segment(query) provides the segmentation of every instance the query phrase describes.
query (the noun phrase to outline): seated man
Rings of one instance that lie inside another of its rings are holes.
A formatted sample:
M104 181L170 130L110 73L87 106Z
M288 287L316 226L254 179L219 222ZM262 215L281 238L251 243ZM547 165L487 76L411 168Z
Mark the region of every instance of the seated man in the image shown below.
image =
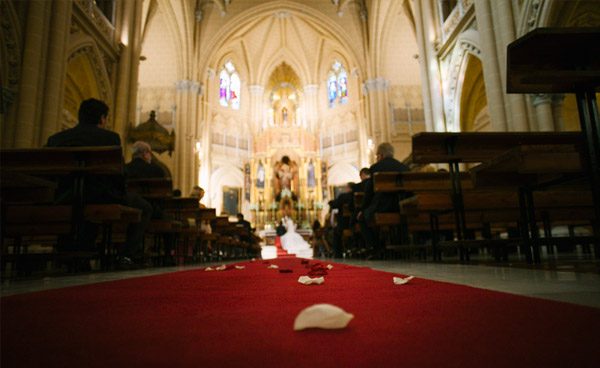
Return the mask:
M251 223L248 221L244 219L244 215L242 213L238 213L237 215L237 219L238 219L237 225L240 225L249 232L251 233L252 232Z
M371 178L371 172L369 168L365 167L360 170L359 174L361 181L353 186L353 193L360 192L365 192L366 185L367 181Z
M143 239L145 230L148 225L152 211L151 205L138 195L131 193L126 193L124 180L123 176L95 176L92 178L88 178L88 182L93 182L93 185L86 185L84 195L84 203L121 203L127 206L142 210L142 219L140 223L133 223L128 226L126 244L122 254L121 262L126 264L131 263L131 259L140 256L143 251ZM102 101L95 99L88 99L81 103L78 114L79 123L74 127L55 134L48 138L47 147L82 146L121 146L121 140L118 134L105 129L108 117L108 106ZM97 226L87 222L79 235L81 242L78 247L91 249L94 247L97 234ZM58 201L63 202L73 196L72 189L69 183L61 182L57 191Z
M199 186L195 185L197 186L194 186L191 193L190 192L190 197L197 198L198 198L199 206L199 208L206 208L206 206L205 205L201 203L202 198L204 197L205 193L204 189Z
M132 160L125 165L124 171L127 179L142 179L165 178L166 175L162 168L154 163L152 159L151 147L148 143L141 141L136 141L132 146ZM163 201L155 199L156 200L146 200L152 205L153 209L152 219L163 219L164 204Z
M341 258L343 250L342 247L342 240L343 230L350 228L350 217L345 217L343 211L345 206L351 210L353 202L353 197L352 190L355 184L351 182L346 184L343 193L339 194L337 198L330 202L330 209L337 209L337 223L334 230L334 240L333 242L334 258Z
M137 141L132 146L132 159L129 163L125 165L125 174L128 179L162 178L166 177L165 173L161 167L155 164L152 160L151 146L147 143L142 141Z
M382 258L384 251L382 244L379 244L377 234L372 227L367 225L374 221L375 213L386 212L399 212L399 196L395 193L374 193L373 179L369 178L365 184L365 194L361 210L358 214L358 219L361 224L361 232L367 247L372 248L373 252L370 258ZM380 144L377 148L376 155L377 162L370 167L370 173L373 175L378 172L404 172L410 170L407 166L394 158L394 147L388 142ZM402 193L400 197L406 197L409 193Z
M355 204L355 193L364 193L368 181L371 177L371 173L369 168L365 167L360 170L359 174L361 181L353 186L352 191L352 201L350 207L352 214L350 221L350 228L354 230L357 223L357 217L360 210ZM363 238L357 230L354 234L355 247L361 252L365 249L365 244Z

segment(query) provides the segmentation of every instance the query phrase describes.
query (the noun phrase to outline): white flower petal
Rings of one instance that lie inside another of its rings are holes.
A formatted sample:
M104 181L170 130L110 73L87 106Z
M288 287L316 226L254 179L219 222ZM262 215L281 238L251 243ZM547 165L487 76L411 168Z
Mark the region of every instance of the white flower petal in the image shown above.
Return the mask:
M345 328L354 316L346 312L342 309L336 306L329 304L316 304L302 310L295 319L294 326L294 331L302 330L308 328L337 329Z
M298 282L305 285L309 285L314 284L319 285L323 283L324 283L325 280L324 277L310 278L312 277L306 276L300 276L298 280Z
M407 283L414 278L414 276L410 276L405 278L397 277L393 277L393 280L394 284L398 285L402 285Z

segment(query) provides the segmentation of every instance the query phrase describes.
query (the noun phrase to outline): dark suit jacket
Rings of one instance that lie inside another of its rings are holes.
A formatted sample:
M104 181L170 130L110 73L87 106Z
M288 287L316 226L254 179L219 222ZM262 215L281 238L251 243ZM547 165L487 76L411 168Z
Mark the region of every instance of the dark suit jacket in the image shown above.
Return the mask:
M246 229L247 231L251 232L252 230L251 224L248 220L237 221L237 225L239 225Z
M352 192L345 192L340 194L337 198L330 202L330 207L333 209L338 209L337 220L337 227L340 229L345 229L349 227L350 222L350 218L346 217L343 217L343 209L345 205L348 205L350 210L352 209L353 201L353 196Z
M85 124L78 124L77 126L57 133L49 137L47 143L47 147L75 147L98 146L121 146L120 136L116 133L93 125ZM107 176L91 175L86 178L86 183L84 191L84 199L86 203L123 203L125 194L125 184L123 176ZM73 200L73 195L72 188L73 178L60 178L56 194L58 202L63 203L69 202Z
M90 124L78 124L77 126L60 132L53 135L48 138L47 145L49 147L67 147L72 146L76 147L87 146L121 146L120 136L116 133Z
M374 213L381 212L394 212L399 211L399 201L400 197L396 194L392 193L374 193L373 178L374 174L378 172L404 172L409 170L408 167L399 161L393 158L384 158L370 167L371 177L367 182L365 186L365 196L363 202L363 209L365 218L369 221L373 219ZM404 197L409 195L408 193L403 193L399 196Z
M141 158L137 157L132 159L132 161L125 165L125 174L128 179L134 179L157 178L165 178L165 173L162 168L157 165L152 163L148 163Z

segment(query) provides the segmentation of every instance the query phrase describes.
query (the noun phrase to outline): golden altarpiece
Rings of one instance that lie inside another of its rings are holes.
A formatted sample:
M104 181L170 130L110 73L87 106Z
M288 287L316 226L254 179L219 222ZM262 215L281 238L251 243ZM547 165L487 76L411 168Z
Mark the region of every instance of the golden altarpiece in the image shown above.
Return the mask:
M318 141L314 135L300 127L288 126L268 130L258 136L254 144L255 153L249 164L250 168L250 180L245 181L250 184L250 207L254 223L258 228L271 227L280 219L285 216L291 217L302 227L306 227L314 221L322 209L323 191L322 163L318 153Z
M323 189L326 185L326 170L320 158L318 136L307 128L303 114L302 105L303 94L296 75L284 62L272 74L265 98L266 114L261 131L254 137L252 158L246 167L246 194L251 204L252 221L257 227L271 229L283 216L289 216L297 223L299 228L307 228L317 218L323 207Z

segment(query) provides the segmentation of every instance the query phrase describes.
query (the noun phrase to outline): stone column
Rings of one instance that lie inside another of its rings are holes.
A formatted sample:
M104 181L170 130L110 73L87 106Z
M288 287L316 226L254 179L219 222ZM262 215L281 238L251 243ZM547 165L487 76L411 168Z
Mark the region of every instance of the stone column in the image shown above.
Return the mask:
M376 135L380 138L377 139L378 143L385 142L389 142L391 138L390 129L388 95L388 81L382 77L366 80L364 85L366 94L368 99L369 117L373 130L370 134L374 139Z
M135 2L134 17L131 21L132 32L130 46L131 58L131 62L129 80L129 84L130 88L129 91L128 114L127 123L135 126L136 122L136 109L138 89L139 73L140 60L142 45L142 36L141 31L142 27L143 7L142 2L137 1Z
M17 111L15 125L11 130L14 134L14 140L9 137L4 138L5 142L17 148L30 148L36 143L39 137L37 133L39 119L38 115L43 88L41 84L45 70L42 63L45 58L44 47L48 31L48 22L52 3L44 0L33 0L29 2L28 7L24 45Z
M430 1L415 1L415 19L417 42L419 50L419 58L420 64L423 94L423 102L425 117L426 131L445 131L445 121L443 111L443 103L441 87L441 80L439 64L435 48L435 44L437 37L436 31L437 27L433 9Z
M493 17L495 28L495 34L497 39L498 67L500 72L502 92L504 93L505 107L508 128L512 131L528 131L529 128L525 96L521 94L506 94L507 69L506 64L506 49L509 43L515 40L516 29L513 20L512 4L510 0L496 0L491 2L493 12L495 16Z
M552 110L554 121L554 126L556 131L565 131L565 126L563 116L563 108L565 96L564 94L556 94L552 96Z
M496 50L496 41L494 35L494 25L492 21L492 15L489 0L482 0L474 2L478 29L481 38L483 70L486 92L493 130L498 131L507 131L508 127L505 110L505 102L503 96L503 89L501 81L501 77L497 62L498 58Z
M311 132L315 132L317 130L318 118L318 84L310 84L309 85L305 85L303 89L304 93L304 108L307 126Z
M261 85L249 85L249 91L250 97L249 101L250 111L250 125L253 135L258 133L262 127L263 119L263 111L264 87Z
M119 25L117 32L121 43L116 86L114 98L114 131L120 134L122 138L125 138L129 125L134 123L135 116L135 112L140 50L140 33L141 21L136 17L141 17L141 2L137 0L121 2L121 15Z
M177 92L176 99L178 108L177 113L176 138L175 165L175 180L174 185L178 187L184 193L188 193L191 189L195 182L195 164L194 153L196 136L195 135L195 124L197 124L196 116L198 99L201 91L200 84L197 82L189 80L182 80L176 83L176 88Z
M72 9L73 4L71 0L52 1L52 16L50 27L48 47L47 64L44 87L43 111L39 141L43 146L49 136L59 131L62 112L64 88L66 75L67 55L67 44L70 33L70 29Z
M533 106L535 107L537 120L537 126L539 131L554 131L554 120L552 112L552 96L548 94L535 94L531 96Z

